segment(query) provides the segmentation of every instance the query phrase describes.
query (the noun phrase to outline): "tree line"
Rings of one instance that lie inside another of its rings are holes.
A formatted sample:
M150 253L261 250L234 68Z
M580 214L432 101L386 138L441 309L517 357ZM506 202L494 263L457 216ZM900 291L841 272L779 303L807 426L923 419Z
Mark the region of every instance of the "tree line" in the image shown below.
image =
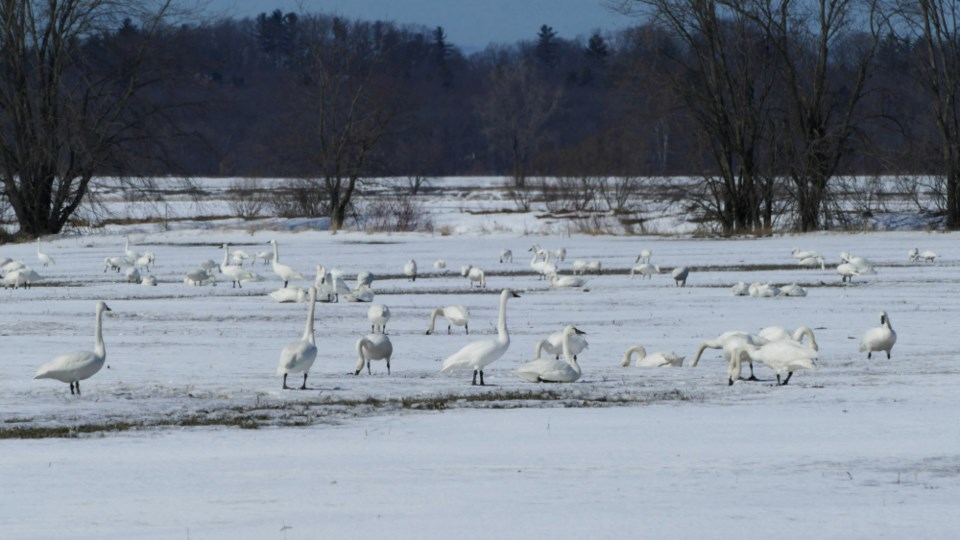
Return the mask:
M191 22L171 1L48 0L43 2L0 0L0 172L3 200L26 237L61 231L88 193L90 180L99 175L134 177L158 175L295 178L288 193L296 212L330 216L334 228L342 226L364 179L389 176L506 175L518 207L569 196L584 210L587 201L604 199L609 212L628 212L630 191L652 188L640 178L684 175L694 178L677 197L724 234L769 231L786 215L787 227L806 232L843 225L842 198L853 175L928 175L930 184L902 183L902 189L929 191L948 228L960 226L960 58L957 3L928 0L616 0L610 4L636 23L623 31L564 38L546 24L532 30L530 39L465 54L444 29L276 10L251 18Z

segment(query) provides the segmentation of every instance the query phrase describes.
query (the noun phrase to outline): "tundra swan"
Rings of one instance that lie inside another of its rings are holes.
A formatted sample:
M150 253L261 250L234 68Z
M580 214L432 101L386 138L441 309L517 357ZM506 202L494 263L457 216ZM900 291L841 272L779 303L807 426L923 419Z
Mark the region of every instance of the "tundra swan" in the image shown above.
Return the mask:
M484 385L483 372L485 367L501 357L509 349L510 341L506 320L506 308L508 299L521 296L509 289L503 289L500 295L500 300L498 326L498 334L496 338L480 340L469 343L444 360L441 372L464 369L473 369L473 385L476 385L477 374L480 374L480 385Z
M825 260L820 256L815 257L809 257L797 260L797 264L802 267L813 268L819 266L821 270L825 270Z
M939 255L935 252L930 250L919 251L916 247L909 252L909 261L916 261L923 260L929 262L934 262Z
M540 276L539 279L544 279L551 273L556 273L557 269L556 265L548 260L540 261L538 252L534 252L534 256L530 263L531 269Z
M539 358L542 350L558 359L562 353L563 339L563 330L548 335L547 339L538 341L535 347L536 357ZM588 341L579 334L575 334L569 338L569 346L571 355L576 359L579 354L588 347Z
M562 247L559 247L555 252L555 256L558 261L563 262L565 261L565 259L567 252L566 248Z
M2 280L3 288L30 288L33 283L44 279L35 271L31 267L24 266L20 268L6 273Z
M766 365L775 371L778 385L787 385L794 371L805 369L814 369L819 353L813 349L793 340L785 340L772 342L759 346L745 344L734 350L731 356L728 371L728 384L732 385L735 377L740 378L740 369L743 358L753 361L758 361ZM786 379L781 382L781 375L784 371L788 373Z
M69 383L71 394L81 395L79 381L87 379L97 373L104 365L106 354L102 331L102 316L104 311L113 311L103 301L99 301L96 305L95 343L93 351L78 351L65 353L44 364L37 370L34 379L50 378Z
M860 274L856 267L849 263L844 262L838 265L836 268L837 273L841 275L842 282L846 282L848 281L852 283L852 278Z
M140 253L134 250L130 247L130 243L129 236L125 236L125 246L124 250L125 256L128 262L132 264L140 257Z
M293 287L286 287L270 292L269 295L272 299L279 303L301 303L307 301L308 297L308 294L306 290L300 287L295 286Z
M513 263L513 257L512 250L508 249L503 249L500 254L499 263Z
M410 259L403 267L403 271L404 275L408 277L411 281L415 281L417 276L417 265L414 259Z
M631 358L634 353L637 353L636 367L681 367L685 357L676 354L672 352L658 352L647 354L646 349L641 345L635 345L628 348L625 353L621 363L622 368L630 365Z
M635 264L638 263L649 263L652 255L652 251L648 249L643 249L635 260Z
M259 276L253 272L245 269L240 266L229 265L230 252L229 249L229 244L223 244L224 254L223 262L219 267L221 272L232 282L232 287L242 288L242 282L247 281L260 281Z
M390 362L393 351L393 347L389 337L383 334L369 334L358 339L356 343L356 348L358 359L354 375L358 375L366 364L368 374L371 374L370 365L370 360L385 360L388 373L390 375Z
M132 264L122 257L106 257L104 260L104 273L109 269L118 272L123 268L126 268Z
M265 266L270 263L273 259L274 255L272 251L259 251L254 256L255 261L258 260L263 260Z
M857 256L853 256L846 252L841 252L841 262L844 263L849 264L856 269L859 275L871 274L875 274L873 263L862 257Z
M197 268L187 272L185 276L184 283L188 285L199 286L210 284L216 286L216 280L215 275L201 268Z
M482 269L467 264L462 270L462 274L469 279L471 288L473 287L474 283L477 283L480 288L486 288L485 274Z
M236 250L231 253L231 260L238 266L242 266L244 261L249 259L253 259L256 257L242 250Z
M383 304L373 304L368 308L367 317L371 324L371 333L376 333L385 334L385 326L391 317L389 307Z
M659 267L649 263L642 263L638 265L631 268L630 277L632 280L636 274L640 274L642 279L652 279L652 275L661 273Z
M357 302L368 303L373 301L375 294L372 289L364 288L344 294L344 298L349 302Z
M753 283L748 289L749 294L751 297L762 298L766 298L778 296L780 293L780 289L768 283L764 284L758 283Z
M790 284L784 286L780 288L780 296L797 297L804 297L807 295L807 291L802 287L796 284Z
M316 359L317 353L314 336L314 315L317 291L315 287L311 287L309 291L309 303L307 320L304 332L301 340L287 344L281 351L277 374L283 376L282 389L289 389L286 383L288 374L303 372L303 383L300 389L306 389L306 383L309 370Z
M157 277L150 275L142 278L141 283L139 283L143 286L157 286Z
M792 332L781 326L770 326L762 329L755 335L768 342L790 340L802 343L805 336L807 341L809 347L816 351L819 349L815 337L813 329L806 326L801 326Z
M562 332L562 347L563 359L537 358L514 371L516 375L530 382L546 382L565 383L574 382L581 377L581 369L576 360L570 353L570 341L573 336L578 336L586 333L568 324Z
M689 270L686 266L682 266L675 268L672 272L672 276L677 286L681 286L685 287L686 281L689 274Z
M465 326L466 334L470 334L468 325L469 319L469 313L467 307L460 305L451 305L440 308L433 309L429 326L426 331L426 335L431 335L434 331L436 320L438 316L442 316L448 321L448 334L450 334L452 325Z
M588 273L602 274L602 263L598 260L592 260L578 259L574 261L572 266L574 274L584 275Z
M731 291L734 296L745 296L749 295L750 287L741 281L731 287Z
M548 280L551 287L558 288L581 288L585 286L587 281L583 278L578 276L558 276L556 272L550 274Z
M130 267L126 269L125 274L126 281L129 283L134 283L139 284L141 281L141 277L140 273L136 267Z
M360 271L357 276L357 280L355 290L363 288L371 288L375 278L374 274L368 271Z
M859 348L859 352L868 352L868 359L871 358L872 352L876 352L885 351L889 360L891 356L891 350L897 339L896 333L892 328L889 317L885 311L880 313L881 325L867 330L862 339Z
M288 265L281 263L279 255L278 245L277 240L273 239L269 241L273 246L274 256L272 262L272 268L275 274L282 279L284 283L284 287L288 286L289 281L304 279L303 275L298 272Z
M53 258L47 254L41 251L41 241L39 237L37 239L37 256L40 261L44 267L56 264Z
M134 266L146 271L150 271L150 265L155 262L155 256L151 251L146 251L134 262Z
M318 265L318 277L322 274L323 276L318 287L318 289L324 292L328 298L333 297L333 302L339 302L339 295L347 295L354 291L352 291L341 276L336 276L331 272L326 272L322 266Z
M814 259L821 258L821 255L817 251L809 250L801 250L798 248L793 248L792 253L793 257L799 261L805 259L811 258Z
M218 269L220 265L211 259L207 259L199 263L199 268L201 268L209 272L209 271L214 269Z
M740 331L730 331L720 334L716 339L702 341L694 358L689 367L696 367L703 353L707 348L714 349L722 349L724 358L729 363L732 354L735 349L744 345L752 345L759 346L766 343L765 339ZM751 372L750 380L756 380L753 371L752 361L750 364Z
M446 266L445 260L441 259L439 259L434 262L434 268L439 270L444 268L445 270Z

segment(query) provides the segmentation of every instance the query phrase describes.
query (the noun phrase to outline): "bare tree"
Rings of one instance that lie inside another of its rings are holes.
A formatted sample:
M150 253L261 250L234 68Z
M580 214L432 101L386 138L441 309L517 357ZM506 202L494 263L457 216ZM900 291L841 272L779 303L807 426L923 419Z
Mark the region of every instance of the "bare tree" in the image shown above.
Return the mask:
M152 137L145 127L147 119L158 110L147 105L130 106L149 87L159 80L147 67L148 47L159 29L162 18L169 13L171 0L128 2L105 0L48 0L41 2L17 0L0 0L0 134L0 174L5 194L20 226L19 235L33 236L60 232L85 198L93 175L120 168L132 142L140 143ZM113 62L96 61L97 40L119 29L116 42L125 49Z

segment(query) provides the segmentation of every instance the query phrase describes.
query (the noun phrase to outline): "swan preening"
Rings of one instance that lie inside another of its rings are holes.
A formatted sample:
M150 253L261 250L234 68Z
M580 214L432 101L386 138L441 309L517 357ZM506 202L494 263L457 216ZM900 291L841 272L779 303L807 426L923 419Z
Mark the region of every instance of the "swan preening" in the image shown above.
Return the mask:
M540 276L539 279L546 279L549 274L557 272L557 266L553 263L549 261L549 252L542 250L537 246L533 246L529 251L533 251L534 255L530 263L531 269ZM546 252L547 254L545 259L541 260L541 252Z
M571 353L570 347L571 337L586 334L572 325L567 325L561 333L563 359L540 358L539 353L536 359L518 368L514 373L518 376L530 382L550 382L557 383L574 382L581 377L581 369L576 359Z
M864 334L859 347L859 352L868 352L867 359L871 358L872 352L886 352L887 358L891 359L891 350L897 339L896 333L892 328L889 317L885 311L880 312L881 325L870 329Z
M535 346L535 357L540 358L542 351L554 356L558 360L563 351L563 329L548 336L547 339L538 341ZM576 333L569 338L569 347L570 353L576 360L580 353L588 347L588 341L579 334Z
M761 329L755 336L764 341L754 340L758 343L791 340L803 344L803 340L806 336L808 346L816 351L819 350L813 329L806 326L802 326L791 332L790 330L780 326L772 326Z
M295 286L293 287L286 287L270 292L269 295L272 299L279 303L301 303L307 301L308 297L308 294L306 290L300 287Z
M187 272L184 279L184 284L195 286L216 285L216 280L215 275L201 268L197 268Z
M471 342L449 357L443 363L441 373L453 370L473 369L473 385L475 385L478 373L480 377L480 385L484 385L483 371L486 366L503 356L509 347L510 341L506 321L506 308L508 299L521 296L509 289L503 289L500 295L500 301L498 325L498 334L496 338L482 340Z
M460 305L452 305L439 308L433 310L430 323L425 333L428 335L432 334L434 331L436 320L438 316L442 316L448 321L448 334L450 334L452 325L463 326L467 334L469 334L469 313L467 307Z
M104 365L106 353L102 332L102 316L104 311L113 311L101 300L96 305L95 343L93 351L76 351L63 354L44 364L38 369L35 375L34 379L50 378L69 383L71 394L81 395L79 381L87 379L97 373Z
M812 348L793 340L782 340L767 343L760 346L747 343L734 349L731 355L728 370L728 384L732 385L735 379L740 378L741 361L745 358L750 361L758 361L766 365L775 371L778 385L787 385L794 371L805 369L814 369L819 353ZM786 379L781 382L781 375L784 371L788 373Z
M916 248L912 248L908 254L909 261L915 262L921 260L928 262L934 262L939 255L935 252L931 250L925 250L921 251Z
M354 375L358 375L366 364L368 374L371 374L370 363L371 360L385 360L388 374L390 374L390 362L393 351L393 347L389 337L383 334L369 334L358 339L356 343L356 350L358 357L358 361L355 370Z
M391 319L391 314L388 306L381 304L372 304L368 310L367 317L371 324L371 333L376 333L385 334L385 325Z
M309 305L306 326L301 340L287 344L281 351L277 374L283 376L282 389L290 389L287 385L287 376L291 373L303 373L303 382L300 390L305 389L309 370L312 366L317 356L317 350L314 337L314 315L317 291L315 287L311 287L309 291Z
M415 281L417 276L417 264L415 260L411 259L403 266L403 271L404 275L408 277L411 281Z
M853 256L846 252L841 252L841 262L837 268L837 272L843 277L842 281L852 281L853 276L875 274L874 265L869 261L863 257Z
M259 281L263 279L256 273L238 266L229 264L230 255L229 244L224 243L222 246L224 253L223 261L219 267L221 273L229 279L232 283L232 287L242 288L242 282Z
M636 367L681 367L685 358L672 352L656 352L647 354L646 349L641 345L633 345L627 349L621 362L621 367L626 367L630 365L632 355L637 353Z
M822 256L817 256L815 257L809 257L797 260L797 264L802 267L812 268L819 266L822 270L826 270L825 261Z

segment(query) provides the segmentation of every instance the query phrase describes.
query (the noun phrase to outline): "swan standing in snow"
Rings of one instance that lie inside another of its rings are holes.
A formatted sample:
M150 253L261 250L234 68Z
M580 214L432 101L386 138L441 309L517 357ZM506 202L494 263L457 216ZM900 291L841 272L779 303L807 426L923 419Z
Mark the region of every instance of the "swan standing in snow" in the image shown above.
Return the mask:
M216 276L201 268L197 268L187 272L184 279L184 284L195 286L216 285Z
M476 282L479 288L486 288L485 276L485 272L481 269L477 267L469 265L465 265L461 270L462 275L469 279L471 289Z
M703 353L707 349L722 349L724 359L729 363L734 350L745 345L749 345L760 346L766 343L765 339L740 331L730 331L720 334L716 339L702 341L694 358L689 367L696 367ZM751 375L749 380L756 380L753 370L752 360L750 366Z
M859 270L853 265L849 263L840 263L836 268L837 273L841 275L842 282L846 282L848 281L852 283L852 277L860 275Z
M32 284L43 279L35 270L27 266L22 266L14 270L9 271L5 274L2 280L2 284L4 288L31 288Z
M563 330L550 334L545 340L541 340L536 343L535 348L536 358L540 358L542 351L554 356L558 360L563 351ZM579 334L574 334L569 339L569 350L574 359L577 359L578 355L584 350L588 348L588 341Z
M376 333L385 334L385 326L391 317L389 307L383 304L372 304L368 310L367 315L368 320L371 322L371 333Z
M484 385L483 372L485 367L503 356L509 347L510 341L506 320L506 311L507 301L512 298L521 296L509 289L503 289L500 295L500 301L498 325L498 334L496 338L482 340L471 342L449 357L443 363L441 373L453 370L473 369L473 385L476 385L477 373L480 377L480 385Z
M563 360L547 358L543 359L539 357L515 370L514 374L530 382L567 383L574 382L580 378L582 372L580 367L570 351L570 341L572 337L586 334L572 325L567 325L562 332L562 345Z
M641 345L635 345L628 348L625 353L621 363L622 368L630 365L632 354L637 353L636 367L681 367L685 357L676 354L672 352L656 352L648 355L645 348Z
M55 262L53 258L47 254L41 251L41 241L39 237L37 239L37 256L40 261L44 267L55 265Z
M438 270L443 270L447 267L446 266L445 260L441 259L439 259L434 262L434 268Z
M558 261L563 262L565 261L565 259L567 252L566 248L562 247L559 247L555 252L555 256Z
M150 265L155 262L155 254L149 251L146 251L135 261L134 266L142 270L150 272Z
M676 268L672 272L672 276L677 286L685 287L686 281L689 274L689 270L686 266L681 266Z
M257 260L263 260L265 266L270 263L273 259L274 255L272 251L259 251L254 256L254 262Z
M819 349L816 341L814 332L812 328L805 326L801 326L792 332L781 326L770 326L762 329L755 335L768 342L791 340L802 344L805 336L807 341L809 347L816 351Z
M733 385L734 379L740 377L741 363L744 357L751 361L758 361L766 365L775 371L778 385L787 385L794 371L805 369L814 369L819 352L793 340L785 340L768 343L758 347L754 345L746 344L735 349L731 356L728 372L728 384ZM788 373L786 379L781 382L781 375L784 371Z
M640 274L642 279L652 279L652 275L660 273L660 268L652 264L646 262L631 268L630 274L630 278L633 279L636 274Z
M403 267L403 271L404 275L408 277L410 281L415 281L417 276L417 264L414 259L410 259Z
M648 249L643 249L635 260L635 264L638 263L649 263L652 255L652 251Z
M287 344L281 351L277 374L283 376L282 389L290 389L287 385L287 376L291 373L303 372L303 382L300 390L306 389L306 383L309 370L312 366L317 356L317 350L314 337L314 315L317 291L315 287L311 287L309 291L309 303L307 320L304 332L301 340Z
M136 251L132 249L131 250L129 236L125 236L125 248L124 250L127 261L132 265L141 255Z
M65 353L44 364L37 370L34 379L51 378L63 382L69 383L71 394L81 395L79 381L87 379L97 373L104 365L106 353L102 332L102 316L104 311L113 311L101 300L96 305L96 315L95 342L93 351L80 351Z
M909 260L913 262L917 261L922 260L929 262L934 262L939 255L935 252L931 250L925 250L921 252L917 248L913 248L908 254Z
M426 331L426 335L431 335L434 331L436 320L438 316L442 316L448 321L448 335L450 334L452 325L465 326L466 334L470 334L468 325L469 319L469 313L467 307L460 305L452 305L441 308L437 308L433 310L429 326Z
M541 261L539 258L539 252L534 251L534 255L530 263L530 266L533 271L539 275L539 279L545 279L549 274L558 272L555 264L546 259ZM531 248L532 251L535 248Z
M889 317L885 311L880 313L881 325L867 330L862 339L859 348L859 352L867 352L869 360L873 352L885 351L889 360L891 357L891 350L897 339L896 333L892 328Z
M123 268L130 266L130 264L125 258L121 257L106 257L104 260L104 273L109 269L118 272Z
M499 261L502 265L502 263L513 263L513 255L512 250L508 249L503 249L501 252Z
M272 262L272 268L275 274L282 279L285 287L287 286L289 281L298 280L303 280L305 277L288 265L280 263L278 245L277 240L273 239L269 241L273 246L274 256Z
M385 334L369 334L358 339L356 343L356 348L358 359L354 375L358 375L366 364L368 374L371 374L370 363L371 360L385 360L388 373L390 375L390 364L393 348L391 341Z
M226 276L232 283L232 287L242 288L242 282L247 281L259 281L260 277L256 274L239 266L230 265L229 262L230 257L229 244L224 243L222 247L224 250L224 256L222 264L219 266L220 272Z

